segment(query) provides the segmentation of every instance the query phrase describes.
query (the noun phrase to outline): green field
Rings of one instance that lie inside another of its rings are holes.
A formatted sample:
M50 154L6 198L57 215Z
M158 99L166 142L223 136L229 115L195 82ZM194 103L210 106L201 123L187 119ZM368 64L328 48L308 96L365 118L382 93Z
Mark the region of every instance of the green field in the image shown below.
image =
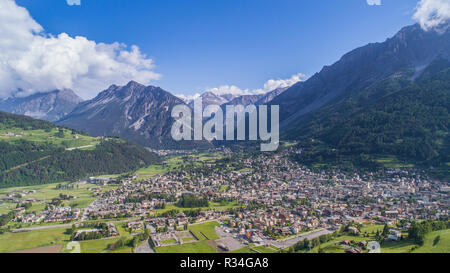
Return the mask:
M0 215L2 214L6 214L12 210L12 209L16 208L16 204L5 202L1 202L0 205Z
M223 155L219 153L201 153L201 154L182 156L170 156L164 159L165 164L157 165L153 165L137 170L136 173L138 176L138 181L143 180L154 177L154 176L159 174L161 175L169 171L174 170L183 166L190 164L194 164L194 166L200 166L204 163L212 163L219 159L223 157Z
M424 245L414 250L413 253L450 253L450 229L446 229L448 230L437 231L429 233L425 238Z
M233 253L237 254L242 253L255 253L255 251L254 251L249 247L245 247L237 250L231 251L228 253Z
M67 243L71 236L65 233L68 228L57 228L53 229L37 230L28 232L16 233L5 233L0 235L0 253L5 253L35 248L54 245L63 244Z
M132 247L128 246L126 246L122 248L114 250L110 250L108 249L108 245L116 242L120 239L118 238L112 238L108 239L105 239L93 240L78 242L80 243L80 247L81 253L132 253L133 251ZM68 241L61 252L66 253L71 251L67 246Z
M50 202L54 198L59 197L60 194L70 195L76 197L76 198L64 201L65 205L70 206L74 208L84 208L86 207L95 200L95 198L90 190L99 186L88 184L77 185L74 189L64 190L56 188L58 184L68 184L66 183L58 183L56 184L48 184L35 186L21 187L10 188L0 189L0 194L10 193L15 191L19 191L26 190L24 191L36 190L36 193L28 195L23 198L27 199L32 198L36 200L33 205L28 211L41 211L45 209L46 203ZM7 213L11 209L16 208L12 204L4 203L0 203L0 213Z
M52 129L47 132L44 130L25 130L18 128L13 128L9 129L0 129L0 140L14 143L20 140L25 140L35 142L42 142L40 143L48 142L56 145L63 146L67 148L74 148L86 146L94 145L98 144L100 139L94 137L76 134L77 135L72 135L71 130L64 129L64 136L57 136L59 129L57 128ZM13 133L17 135L22 135L21 137L11 136L7 136L6 133Z
M116 242L120 239L116 238L112 238L114 239L105 239L86 241L80 242L81 250L82 253L103 253L107 252L116 253L129 253L133 252L131 247L126 247L116 250L112 251L108 250L108 245L112 243Z
M357 243L361 241L365 241L367 242L375 240L375 235L376 231L382 231L384 226L380 225L369 224L364 226L361 230L361 235L345 235L337 237L330 241L322 244L319 246L314 247L311 251L305 250L299 252L306 253L319 253L319 250L328 253L344 253L347 248L337 244L345 240L353 241L353 242Z
M139 181L151 178L159 174L162 175L167 172L167 168L165 166L159 165L153 165L137 170L136 173L138 176L137 180Z
M219 159L221 159L224 157L223 154L217 153L202 153L195 155L191 155L189 156L192 161L199 162L208 163L212 163Z
M175 157L170 157L165 160L167 164L165 164L151 165L144 168L142 168L136 171L136 173L138 176L137 180L139 181L151 178L157 175L162 175L182 164L182 157L180 156L173 156Z
M314 248L310 251L302 251L300 252L311 253L319 253L319 249L325 252L326 253L344 253L346 249L347 248L343 247L336 245L336 244L345 240L347 240L357 242L364 240L369 241L373 240L369 238L364 238L360 236L349 236L345 235L347 236L341 236L334 239L328 242L321 244L321 245Z
M116 222L115 225L117 230L122 237L126 237L129 238L131 237L131 233L129 227L128 229L127 225L126 225L128 221L125 221L121 222Z
M170 244L178 242L174 239L168 239L170 240L165 240L160 243L164 244Z
M65 234L68 228L52 228L48 229L36 230L27 232L15 233L8 232L0 235L0 253L4 253L41 247L55 245L65 245L61 252L70 252L71 250L66 248L71 235ZM123 252L128 253L132 253L132 248L129 246L113 251L108 250L108 245L119 240L119 238L111 238L109 239L104 239L85 241L80 242L81 252L84 253L94 253L111 252L118 253ZM126 238L127 240L132 238L132 237L127 230L121 227L123 223L116 223L117 229L121 236Z
M80 242L81 252L84 253L132 253L132 247L128 246L119 249L113 250L108 250L108 245L117 242L120 238L108 238L106 239L92 240ZM120 235L120 236L129 240L133 238L128 230L125 226L127 221L117 222L115 224L116 228Z
M249 172L253 172L254 170L250 168L245 168L238 170L238 172L243 173Z
M423 246L418 246L412 241L406 238L406 234L404 235L404 239L398 242L387 241L381 242L381 252L384 253L450 253L450 230L444 230L432 232L425 237L425 241ZM356 243L364 240L367 242L376 240L374 234L377 231L383 231L383 225L366 225L361 230L362 234L358 235L348 235L340 236L332 240L312 249L311 253L318 253L319 249L327 253L344 253L347 248L336 244L346 240L352 241ZM303 252L310 252L308 251L300 251Z
M183 238L181 239L183 243L188 243L189 242L196 241L195 238L191 237L187 237L189 238Z
M412 164L405 163L399 160L394 156L380 156L375 159L375 161L381 164L383 164L384 167L389 168L412 168L415 166Z
M382 232L384 227L384 225L368 224L361 229L362 234L363 233L376 233L378 231Z
M219 222L213 221L212 222L208 222L200 224L191 225L189 226L189 230L196 235L196 237L200 240L214 240L219 239L219 237L216 233L214 228L220 226Z
M276 253L279 251L271 247L258 246L256 247L251 248L259 252L260 253Z
M382 253L450 253L450 229L446 230L437 231L429 233L425 236L425 240L423 246L419 246L410 240L405 239L399 242L383 242L382 247Z
M383 242L381 245L381 252L384 253L407 253L411 252L411 251L415 245L412 241L406 239L399 242Z
M282 147L289 148L294 146L298 144L298 142L294 141L281 141L280 143Z
M183 245L176 245L172 246L160 247L155 248L155 252L158 253L217 253L217 250L212 246L207 243L209 242L204 241L200 241L200 242L181 244Z
M35 230L27 232L15 233L7 232L0 235L0 253L6 253L54 245L64 245L62 252L70 252L71 250L67 249L67 245L70 241L70 235L66 234L67 228L52 228L50 229ZM119 240L119 238L111 238L109 239L104 239L85 241L80 242L81 252L84 253L100 253L104 252L123 253L131 253L133 249L129 246L113 251L108 250L108 245ZM121 225L117 224L116 225L121 236L130 239L132 238L126 230L119 227Z

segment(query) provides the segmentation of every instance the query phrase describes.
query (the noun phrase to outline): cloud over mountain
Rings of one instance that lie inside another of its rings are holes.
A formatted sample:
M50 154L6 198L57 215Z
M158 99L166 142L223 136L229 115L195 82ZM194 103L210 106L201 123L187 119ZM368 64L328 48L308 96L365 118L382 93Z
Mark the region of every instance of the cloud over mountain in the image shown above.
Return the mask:
M190 95L178 94L176 96L181 99L185 102L188 103L200 97L202 95L199 93L195 93L194 95Z
M66 0L67 4L71 6L76 5L81 5L81 0Z
M208 88L204 91L209 92L211 92L217 95L223 95L227 94L236 95L247 95L251 94L249 90L247 89L242 89L234 85L222 85L222 86L215 88Z
M153 71L154 65L152 60L142 53L137 46L129 47L120 43L105 44L92 41L80 36L72 37L65 33L54 36L45 32L42 26L34 20L26 9L17 5L14 0L0 0L0 98L14 96L25 96L38 92L69 88L74 90L84 98L92 98L97 94L98 90L102 90L113 83L122 85L131 80L135 80L147 84L154 80L159 79L160 75Z
M448 23L450 19L450 0L421 0L416 7L416 11L413 18L418 21L424 30L429 30L433 28L439 27L443 25Z
M368 5L373 6L373 5L377 5L377 6L381 5L381 0L366 0Z
M302 81L306 79L305 75L301 73L297 73L286 79L271 79L265 82L263 88L251 90L249 89L242 89L234 85L223 85L219 87L215 88L207 88L204 92L211 92L217 95L224 95L229 94L237 96L248 95L254 95L265 94L278 88L283 88L291 86L298 82ZM193 96L199 96L197 94ZM179 97L183 97L181 94Z
M297 83L306 79L306 75L305 75L301 73L293 74L290 78L286 79L272 79L267 81L264 85L264 89L258 89L254 91L254 93L261 94L269 92L278 88L283 88L291 86Z

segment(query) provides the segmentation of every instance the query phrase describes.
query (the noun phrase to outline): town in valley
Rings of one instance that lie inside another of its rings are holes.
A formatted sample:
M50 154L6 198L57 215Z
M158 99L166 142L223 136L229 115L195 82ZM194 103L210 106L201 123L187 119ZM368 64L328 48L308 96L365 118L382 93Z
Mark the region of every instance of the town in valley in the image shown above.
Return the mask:
M104 242L94 251L165 252L247 252L251 253L292 252L335 252L362 253L371 251L367 246L372 240L380 243L381 251L396 252L420 251L419 244L408 235L415 221L448 223L450 186L429 177L418 169L401 168L362 174L342 172L338 170L315 171L292 160L291 154L302 153L297 147L285 144L283 149L273 154L232 152L228 147L207 152L176 153L168 156L166 151L159 151L165 160L160 164L120 175L92 177L68 183L50 184L43 188L38 186L4 190L0 195L1 206L10 205L11 218L0 238L0 246L6 250L14 250L14 246L4 235L11 232L12 237L55 230L68 234L65 238L42 244L59 244L58 251L66 251L65 246L71 241L81 242L82 246L98 241Z

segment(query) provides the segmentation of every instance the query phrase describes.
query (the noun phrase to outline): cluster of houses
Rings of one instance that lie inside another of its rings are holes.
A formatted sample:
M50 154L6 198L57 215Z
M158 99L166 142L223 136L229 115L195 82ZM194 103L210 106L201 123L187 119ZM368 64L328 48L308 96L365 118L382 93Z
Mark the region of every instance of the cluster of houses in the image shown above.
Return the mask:
M28 202L33 202L36 200L33 198L24 198L27 196L36 193L36 190L16 190L11 192L10 192L3 194L5 195L0 195L0 202L2 202L19 203L17 204Z
M12 132L6 132L4 135L4 136L9 137L19 137L17 138L23 137L24 133L22 132L21 134L17 134Z
M118 232L116 227L114 223L107 223L106 230L102 230L97 228L83 229L77 230L77 231L74 236L73 239L76 240L78 239L80 235L84 234L95 233L101 234L103 238L110 237L115 237L119 236L119 232Z
M70 207L57 207L49 211L44 220L44 222L48 223L49 222L68 222L76 220L80 215L81 214L81 210L77 208L73 209Z
M54 207L48 206L47 210L44 210L37 212L26 213L25 208L21 208L15 209L16 214L13 220L18 222L25 223L38 223L42 222L46 223L63 222L71 222L77 220L81 214L81 209L76 208L74 210L70 207Z
M192 223L211 220L226 221L233 234L253 243L262 243L270 237L289 236L316 229L334 229L353 222L365 223L394 224L401 220L436 219L449 216L450 198L450 187L445 182L429 179L420 170L390 170L385 173L369 173L363 176L356 174L349 175L338 170L327 172L316 173L290 160L289 154L299 152L292 149L269 155L263 154L248 156L243 155L232 161L239 162L240 169L231 168L233 162L227 163L209 162L199 167L180 165L177 170L145 180L138 181L131 178L113 182L110 178L90 178L88 182L100 186L92 191L98 197L94 206L84 213L91 219L133 218L141 220L128 223L130 230L139 230L144 227L144 223L151 227L153 234L171 232L176 233L180 228ZM185 193L207 199L215 205L192 214L183 213L181 208L173 207L179 211L161 216L161 209L176 204ZM81 210L68 207L58 207L48 211L44 211L28 218L22 217L21 221L32 221L55 222L76 220L81 215ZM22 200L29 192L13 192L4 196L0 196L0 200ZM110 183L117 183L118 187L103 192L101 186ZM388 240L399 240L401 233L394 231L389 234ZM348 251L359 252L358 246ZM357 229L349 232L359 233Z
M401 220L432 219L448 217L450 201L446 183L429 179L417 170L390 170L386 174L370 173L364 176L344 174L340 171L316 173L291 161L286 152L268 156L248 157L241 159L243 170L233 170L216 167L214 163L208 163L209 172L202 168L188 167L143 181L128 182L115 189L110 190L103 194L94 210L90 211L91 216L97 218L106 218L124 215L146 219L157 231L166 227L169 231L189 223L211 220L229 220L229 226L251 241L257 241L268 233L284 236L294 235L306 230L322 228L333 229L352 222L366 223L393 224ZM174 204L183 194L192 194L198 196L207 196L209 200L226 200L234 204L223 210L211 210L203 209L200 214L190 217L180 213L176 216L159 217L154 218L163 204L168 205ZM238 209L230 211L233 207Z

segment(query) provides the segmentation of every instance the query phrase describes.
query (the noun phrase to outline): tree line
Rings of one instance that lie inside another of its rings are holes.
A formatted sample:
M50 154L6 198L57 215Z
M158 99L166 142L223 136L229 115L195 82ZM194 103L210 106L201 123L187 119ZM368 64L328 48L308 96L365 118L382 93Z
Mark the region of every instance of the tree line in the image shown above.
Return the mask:
M409 229L408 234L408 238L413 240L416 244L421 245L425 244L424 243L425 238L427 234L432 232L441 230L450 229L450 221L446 220L448 221L430 221L414 222Z
M67 151L59 149L53 149L45 150L39 155L35 156L33 151L22 150L17 147L8 147L11 157L0 156L0 163L19 161L15 158L22 158L19 160L28 162L28 164L0 173L0 187L25 186L38 184L53 183L60 181L75 181L82 178L95 175L122 173L132 171L138 168L158 162L157 156L134 143L114 140L103 141L92 150L81 150ZM35 157L39 157L43 155L48 155L39 161L32 161ZM14 152L14 148L18 148L18 152ZM0 153L1 149L2 145L0 145Z

